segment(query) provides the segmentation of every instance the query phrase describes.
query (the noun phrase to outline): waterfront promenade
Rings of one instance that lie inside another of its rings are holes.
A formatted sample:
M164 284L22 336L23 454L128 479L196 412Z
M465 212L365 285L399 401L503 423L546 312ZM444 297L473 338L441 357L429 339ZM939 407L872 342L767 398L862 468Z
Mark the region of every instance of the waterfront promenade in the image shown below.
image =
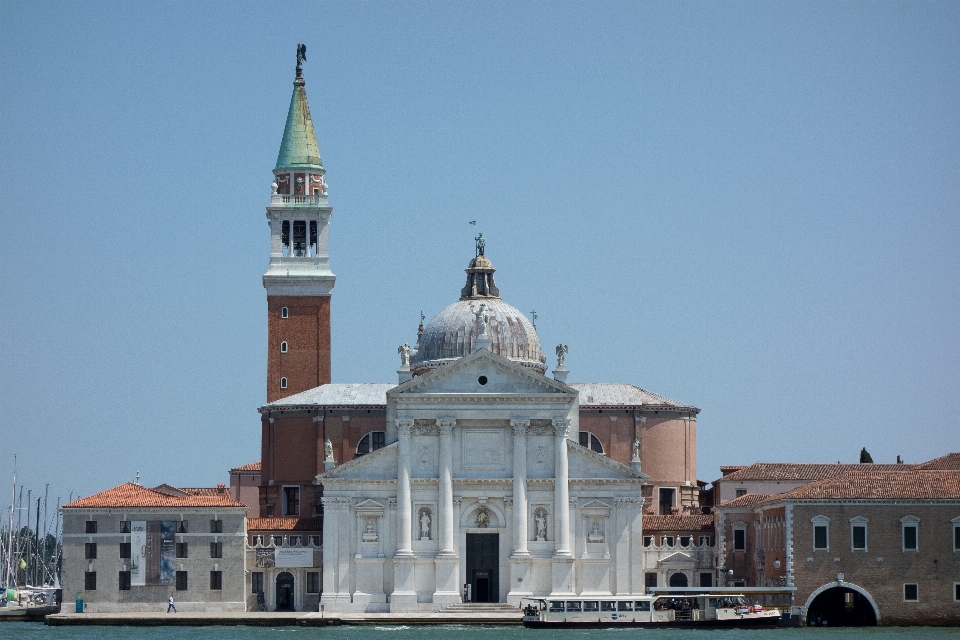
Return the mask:
M63 613L46 616L46 624L53 626L80 626L91 625L124 626L290 626L387 625L521 625L522 613L519 608L512 610L479 610L471 611L459 610L435 612L397 613L350 613L322 614L318 612L239 612L205 613Z

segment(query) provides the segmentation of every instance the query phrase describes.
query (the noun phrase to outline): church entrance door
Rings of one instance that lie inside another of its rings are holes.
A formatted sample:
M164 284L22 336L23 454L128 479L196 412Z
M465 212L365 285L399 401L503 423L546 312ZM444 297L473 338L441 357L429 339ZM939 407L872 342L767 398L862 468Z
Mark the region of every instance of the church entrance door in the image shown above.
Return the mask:
M288 572L282 572L277 576L276 583L276 611L292 611L294 608L294 578L292 574Z
M472 596L473 602L499 602L499 582L498 578L499 558L499 533L466 533L466 572L472 586Z

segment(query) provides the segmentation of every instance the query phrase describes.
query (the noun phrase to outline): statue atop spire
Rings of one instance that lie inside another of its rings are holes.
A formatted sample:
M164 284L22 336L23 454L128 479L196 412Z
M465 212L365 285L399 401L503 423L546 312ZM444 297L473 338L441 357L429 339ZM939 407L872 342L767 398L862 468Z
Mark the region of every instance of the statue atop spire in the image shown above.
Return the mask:
M297 49L297 62L296 69L299 75L302 71L302 62L306 61L306 48L305 44L298 44Z
M477 238L475 238L476 244L476 257L484 256L485 246L485 241L483 237L481 232Z

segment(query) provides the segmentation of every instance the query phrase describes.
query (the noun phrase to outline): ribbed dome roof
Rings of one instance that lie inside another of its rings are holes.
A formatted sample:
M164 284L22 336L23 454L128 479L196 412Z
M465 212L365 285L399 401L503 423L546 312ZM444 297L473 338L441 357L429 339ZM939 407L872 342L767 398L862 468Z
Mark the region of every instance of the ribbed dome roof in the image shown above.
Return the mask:
M518 361L542 373L546 371L546 363L535 328L521 311L497 298L486 297L461 300L450 305L437 314L425 327L419 341L419 347L415 361L411 363L411 368L418 370L435 368L474 352L477 334L476 314L482 304L489 318L487 333L491 341L490 348L491 352L512 360Z

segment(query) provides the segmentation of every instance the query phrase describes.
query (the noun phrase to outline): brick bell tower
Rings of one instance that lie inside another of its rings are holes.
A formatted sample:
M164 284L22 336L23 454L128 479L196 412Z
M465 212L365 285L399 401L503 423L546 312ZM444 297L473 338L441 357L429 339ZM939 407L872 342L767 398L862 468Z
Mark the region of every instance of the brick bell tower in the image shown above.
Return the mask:
M299 44L293 93L275 169L271 200L266 212L271 234L269 269L263 277L268 307L267 401L270 402L331 382L330 332L330 305L335 276L329 268L328 230L332 209L329 205L323 167L308 104L301 65L305 58L305 46Z

